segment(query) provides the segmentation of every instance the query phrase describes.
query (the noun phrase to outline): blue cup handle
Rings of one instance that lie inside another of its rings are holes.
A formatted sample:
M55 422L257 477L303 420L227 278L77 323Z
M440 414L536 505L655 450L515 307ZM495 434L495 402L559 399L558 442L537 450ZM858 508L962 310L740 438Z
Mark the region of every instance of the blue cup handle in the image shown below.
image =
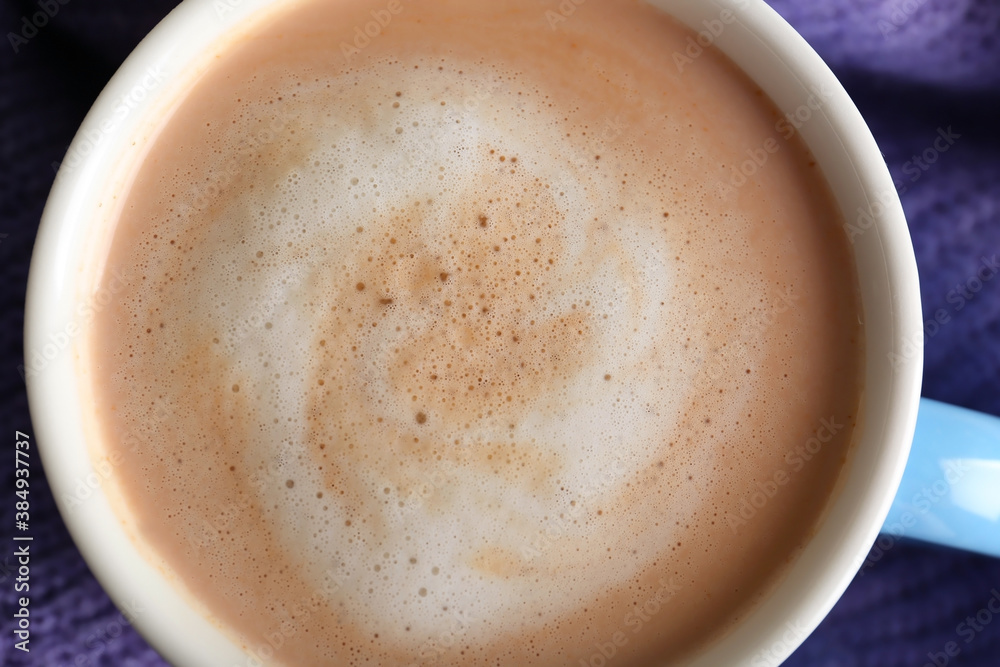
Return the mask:
M913 445L898 491L882 529L882 534L869 556L869 560L878 559L890 543L900 538L910 538L1000 557L1000 418L928 399L921 399Z

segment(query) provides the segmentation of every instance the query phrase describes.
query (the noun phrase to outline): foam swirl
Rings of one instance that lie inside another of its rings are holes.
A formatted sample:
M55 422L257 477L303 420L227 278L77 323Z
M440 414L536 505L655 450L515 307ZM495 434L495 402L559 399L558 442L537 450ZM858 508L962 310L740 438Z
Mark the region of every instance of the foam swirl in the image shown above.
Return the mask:
M679 646L725 614L713 600L749 600L799 542L809 522L823 502L812 490L831 486L844 450L831 446L820 458L832 466L803 473L758 521L762 531L784 531L774 544L731 533L720 517L826 412L853 409L852 295L829 279L850 262L843 243L828 245L836 223L820 178L801 168L806 154L794 141L763 170L758 189L733 190L724 180L740 151L731 136L758 136L774 112L730 64L711 52L699 64L709 78L678 78L662 68L687 33L647 8L603 4L569 30L551 38L520 0L502 21L485 8L443 3L402 13L359 60L332 67L325 33L357 7L306 3L239 51L168 124L121 212L113 252L135 263L140 276L94 331L95 357L112 377L95 399L119 433L164 400L173 406L171 418L150 425L157 450L125 452L123 487L143 536L204 602L252 644L280 627L307 630L281 649L283 663L420 664L427 644L447 635L465 647L433 656L451 663L564 664L628 620L629 610L671 581L688 592L677 614L661 615L656 636L621 651L638 658L659 646ZM482 58L468 21L491 29L495 57ZM773 313L769 303L781 291L806 296L796 307ZM728 570L705 555L722 551L742 562ZM584 84L564 74L583 64L595 79ZM608 42L604 30L631 30L632 40ZM312 26L290 42L280 37L290 26Z

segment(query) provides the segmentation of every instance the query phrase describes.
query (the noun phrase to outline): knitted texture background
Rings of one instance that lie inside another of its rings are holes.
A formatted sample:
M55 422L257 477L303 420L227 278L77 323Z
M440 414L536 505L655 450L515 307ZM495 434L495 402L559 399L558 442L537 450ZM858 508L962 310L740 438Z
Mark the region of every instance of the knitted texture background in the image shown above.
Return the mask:
M772 6L797 28L838 74L872 129L900 192L918 257L925 320L943 308L951 317L926 342L924 396L1000 415L1000 279L987 281L960 310L948 295L974 275L982 260L1000 253L1000 1L991 0L772 0ZM0 446L0 665L147 667L164 664L108 599L75 548L56 509L35 456L31 473L31 653L14 649L13 616L18 565L14 556L13 431L31 431L23 382L16 368L21 362L24 297L28 263L42 208L54 177L53 164L62 160L74 133L97 94L138 41L177 3L170 0L45 0L57 13L41 25L39 0L0 0L0 246L0 421L11 446ZM989 667L1000 666L1000 616L982 612L1000 585L1000 560L905 542L896 544L876 563L862 570L828 617L786 664L796 667L922 667L926 664ZM958 138L944 153L932 148L940 130ZM955 657L943 654L950 641L961 651ZM958 628L973 616L974 632Z

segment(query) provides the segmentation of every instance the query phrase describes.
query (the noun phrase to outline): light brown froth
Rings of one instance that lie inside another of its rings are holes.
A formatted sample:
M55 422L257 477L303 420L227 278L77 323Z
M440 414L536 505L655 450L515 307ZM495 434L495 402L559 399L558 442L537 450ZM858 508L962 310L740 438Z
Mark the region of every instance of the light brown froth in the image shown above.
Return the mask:
M278 664L576 665L613 643L616 665L680 656L724 630L766 592L814 526L847 454L857 407L861 347L853 264L830 195L802 145L776 132L777 111L734 66L711 49L681 75L670 57L685 44L686 31L648 7L624 0L586 3L552 29L544 2L514 0L474 6L452 2L381 4L294 2L286 15L227 49L163 128L125 199L108 265L133 265L136 278L97 322L89 338L104 439L126 460L113 475L141 536L215 617L254 651L279 632ZM772 135L781 147L745 186L732 186L732 167ZM381 18L380 34L354 50L355 26ZM144 447L121 439L139 424L156 433ZM150 409L166 404L170 418L149 422Z

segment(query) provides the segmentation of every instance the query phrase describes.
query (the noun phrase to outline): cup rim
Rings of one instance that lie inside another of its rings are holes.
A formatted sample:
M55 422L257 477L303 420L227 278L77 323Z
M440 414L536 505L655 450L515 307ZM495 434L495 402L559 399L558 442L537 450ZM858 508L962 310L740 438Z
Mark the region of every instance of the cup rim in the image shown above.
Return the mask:
M135 49L99 96L67 151L67 156L80 158L79 166L63 163L46 204L30 266L25 317L25 366L30 409L42 461L63 520L95 576L119 607L139 598L150 612L131 620L149 642L172 664L219 664L219 655L232 664L249 664L237 641L216 625L184 595L178 594L158 567L144 558L110 506L86 446L73 340L50 361L47 354L54 333L68 333L68 323L77 322L81 287L86 281L84 240L97 222L95 205L126 140L145 131L143 124L190 73L185 69L211 51L225 50L219 39L261 21L264 14L303 0L227 0L223 2L184 0ZM802 37L762 0L649 0L698 32L698 18L730 10L764 49L785 63L800 83L831 86L837 93L823 112L855 167L858 179L871 202L881 193L892 192L863 243L880 245L891 299L892 348L897 350L922 327L916 263L903 211L890 176L868 126L834 74ZM793 618L805 631L788 642L786 624L764 620L755 626L750 622L769 601L760 604L735 629L692 658L691 667L715 665L723 655L728 664L778 665L814 630L844 592L878 534L901 479L915 427L922 366L922 349L894 368L877 453L852 516L857 520L808 591L783 605L782 619ZM122 101L156 67L165 72L166 85L149 90L123 118L119 113ZM88 474L99 481L83 508L72 503L81 481L90 486ZM32 374L32 357L39 352L46 361L40 372ZM715 44L729 55L725 33ZM847 505L837 497L831 506ZM96 127L100 140L92 139Z
M733 47L721 38L716 43L786 112L796 100L783 104L779 96L786 92L764 83L779 66L801 89L829 94L818 114L830 128L824 133L812 120L799 130L831 185L839 178L856 180L861 209L845 205L849 197L836 193L859 265L866 331L866 378L863 407L882 404L882 411L863 415L861 440L852 451L839 488L806 547L765 600L738 627L695 657L689 667L711 667L718 664L777 665L790 655L823 620L851 582L880 531L899 486L912 443L920 396L923 357L922 340L923 328L916 261L901 203L880 151L862 115L830 68L803 38L769 6L758 0L712 0L707 5L695 0L661 0L671 5L671 13L695 31L712 31L703 17L718 18L725 11L735 12L749 33L743 41L737 36ZM843 153L844 175L829 173L830 154ZM756 623L770 605L785 622ZM870 271L861 272L861 256L877 254L880 259ZM881 315L888 315L888 330L877 336L871 325ZM739 54L759 48L761 60L752 67ZM872 226L866 229L863 214L871 214ZM798 584L800 591L781 597ZM883 288L874 285L884 279Z

